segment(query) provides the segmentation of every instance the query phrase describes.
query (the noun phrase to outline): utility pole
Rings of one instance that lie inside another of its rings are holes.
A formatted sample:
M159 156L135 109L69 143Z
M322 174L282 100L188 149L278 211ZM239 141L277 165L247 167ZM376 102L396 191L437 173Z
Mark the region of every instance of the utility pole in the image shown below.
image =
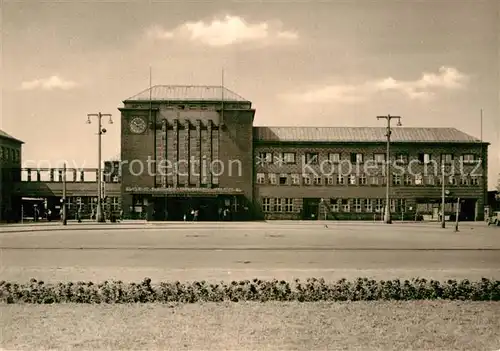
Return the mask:
M460 202L460 197L458 197L456 205L456 211L455 228L455 232L458 232L459 230L459 220L460 210L460 206L461 200Z
M386 135L387 139L386 152L386 201L385 208L384 221L387 225L392 223L391 217L390 206L390 184L391 180L390 169L390 153L391 129L391 119L397 119L398 121L397 126L401 126L401 116L394 116L388 115L386 116L377 116L377 120L384 119L387 121L387 128Z
M62 176L63 186L62 205L62 219L63 225L67 225L67 210L66 201L67 203L66 194L66 163L64 163L63 168L63 172Z
M87 124L91 124L91 120L90 117L97 117L98 134L97 132L98 138L98 159L97 182L97 203L96 218L97 222L105 222L105 219L103 215L102 206L102 184L101 186L102 178L101 160L102 154L102 148L101 143L102 135L106 133L106 129L102 127L102 117L109 117L108 123L112 124L113 122L111 118L112 114L104 114L100 112L96 114L88 114Z

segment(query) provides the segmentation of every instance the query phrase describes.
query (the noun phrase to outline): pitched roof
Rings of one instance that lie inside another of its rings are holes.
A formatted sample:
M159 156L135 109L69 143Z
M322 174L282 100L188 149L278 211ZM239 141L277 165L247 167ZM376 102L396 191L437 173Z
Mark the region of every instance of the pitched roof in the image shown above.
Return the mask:
M0 131L0 138L11 139L9 140L15 141L20 143L24 143L24 142L16 138L1 130Z
M302 142L386 142L386 127L254 127L254 140L258 141L279 142L291 142L295 141ZM482 141L454 128L422 128L392 127L391 142L479 142Z
M176 85L155 85L125 100L126 101L149 101L150 99L154 101L218 101L249 102L249 101L225 87L219 86L198 86Z

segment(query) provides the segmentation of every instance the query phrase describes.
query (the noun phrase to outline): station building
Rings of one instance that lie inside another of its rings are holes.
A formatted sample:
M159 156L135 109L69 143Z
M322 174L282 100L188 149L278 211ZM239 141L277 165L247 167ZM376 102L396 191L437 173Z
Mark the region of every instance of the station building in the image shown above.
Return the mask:
M383 213L387 180L390 184L391 211L394 219L418 219L437 220L440 209L443 179L446 190L445 216L450 219L456 211L456 201L460 199L460 220L482 220L487 199L487 168L488 144L454 128L419 128L391 127L391 154L389 174L386 167L386 127L278 127L254 126L255 110L250 101L222 86L171 86L157 85L124 100L119 110L121 114L121 160L105 163L104 179L107 209L111 211L123 210L124 217L154 220L181 220L194 209L199 210L199 220L219 220L222 210L229 210L231 220L274 219L347 219L380 220ZM56 205L61 194L61 170L24 170L29 176L14 184L12 198L46 196ZM95 208L97 191L95 180L87 181L74 170L68 170L67 193L74 208L84 203L88 212ZM48 180L41 181L40 171L51 174ZM90 169L79 172L97 172Z

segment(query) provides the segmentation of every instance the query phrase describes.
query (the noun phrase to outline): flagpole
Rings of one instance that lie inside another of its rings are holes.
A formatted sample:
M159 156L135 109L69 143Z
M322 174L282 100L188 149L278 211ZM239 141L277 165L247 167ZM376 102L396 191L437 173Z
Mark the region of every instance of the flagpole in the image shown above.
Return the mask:
M221 113L221 118L223 123L224 121L224 68L222 68L221 75L221 106L222 108Z

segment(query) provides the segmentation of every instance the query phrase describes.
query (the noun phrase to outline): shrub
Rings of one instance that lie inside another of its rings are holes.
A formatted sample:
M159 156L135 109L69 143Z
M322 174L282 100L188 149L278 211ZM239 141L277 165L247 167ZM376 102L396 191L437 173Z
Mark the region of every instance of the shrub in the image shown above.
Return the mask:
M147 278L141 282L126 284L120 281L104 282L97 284L89 282L47 284L32 278L29 283L22 284L0 281L0 303L34 303L41 304L64 303L143 303L154 302L165 303L169 302L192 303L204 301L208 302L237 301L298 301L302 302L325 301L414 300L446 299L451 300L500 301L500 281L483 278L477 282L449 280L444 282L419 278L401 281L399 279L387 281L377 281L366 278L359 278L353 282L342 279L331 284L322 279L310 278L304 282L297 279L293 282L273 280L265 281L257 279L241 281L223 282L216 284L202 281L190 283L172 282L163 282L152 286L151 279Z

